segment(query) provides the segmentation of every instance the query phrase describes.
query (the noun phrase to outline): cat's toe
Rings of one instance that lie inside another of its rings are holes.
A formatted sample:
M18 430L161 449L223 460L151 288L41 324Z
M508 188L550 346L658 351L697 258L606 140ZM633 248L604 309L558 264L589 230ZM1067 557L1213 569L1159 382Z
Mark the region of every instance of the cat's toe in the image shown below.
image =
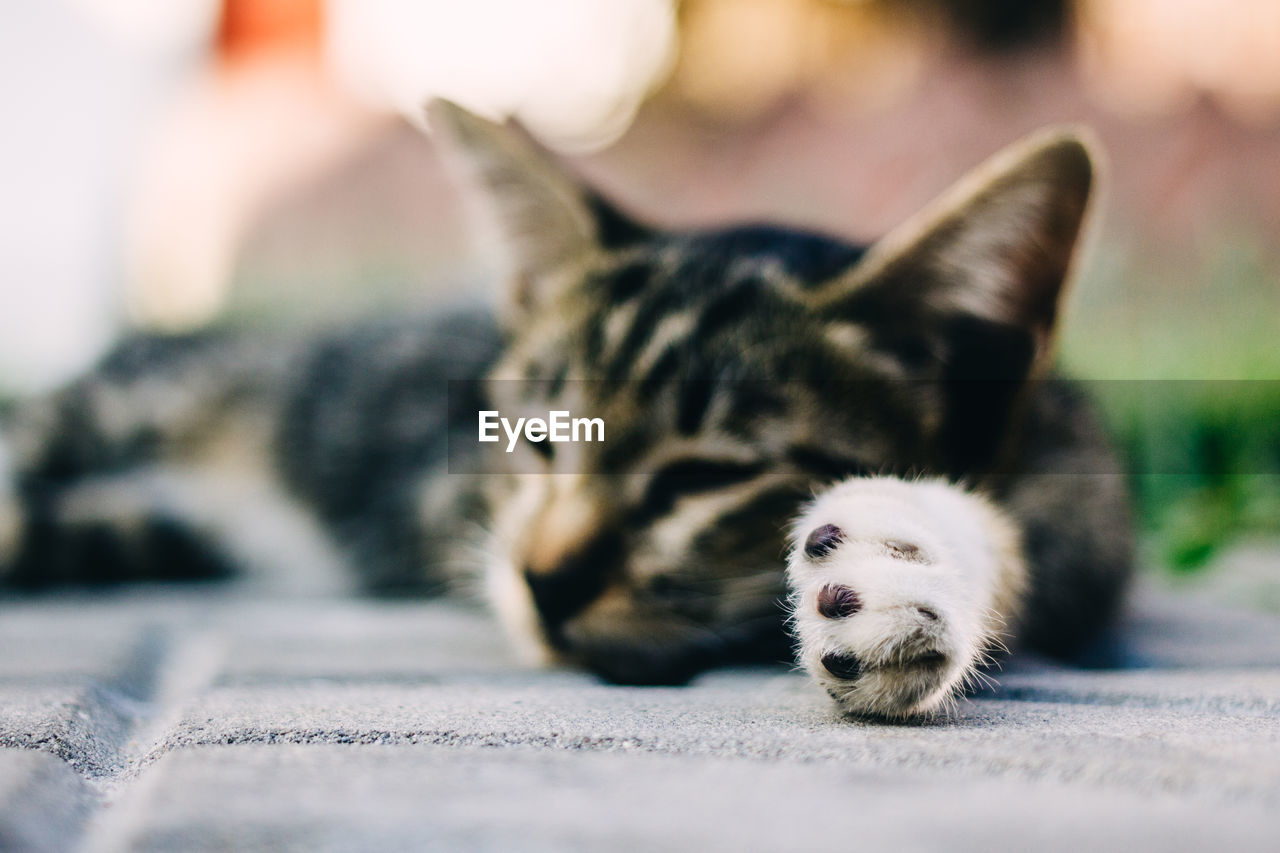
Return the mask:
M844 540L844 534L840 527L828 523L815 528L806 536L803 548L805 556L811 559L818 559L826 556L834 551L840 542Z
M856 655L846 652L831 651L821 656L821 665L829 674L843 681L854 681L861 676L863 669L861 662Z
M955 642L940 617L928 618L913 610L896 613L868 614L867 624L855 629L852 623L862 617L854 615L837 633L814 630L812 625L800 629L801 662L818 683L849 713L898 719L927 714L944 704L956 691L973 660L971 654Z
M965 634L961 606L921 595L932 590L921 578L897 573L880 549L848 547L822 564L793 572L793 625L800 645L800 663L847 712L900 719L932 711L950 697L972 662L974 645Z
M826 619L841 619L850 617L862 609L862 600L855 591L849 587L837 584L826 584L818 592L816 605L818 613Z

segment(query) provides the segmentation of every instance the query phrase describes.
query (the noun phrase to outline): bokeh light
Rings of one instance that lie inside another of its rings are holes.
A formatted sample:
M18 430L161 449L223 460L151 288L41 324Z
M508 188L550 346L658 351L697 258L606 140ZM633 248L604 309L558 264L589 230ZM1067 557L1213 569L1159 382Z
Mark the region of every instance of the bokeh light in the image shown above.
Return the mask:
M1080 0L1078 14L1080 49L1085 75L1097 95L1115 109L1149 115L1164 113L1188 106L1199 96L1210 97L1236 118L1255 124L1275 120L1280 113L1280 4L1270 0L1235 0L1229 4L1205 0Z
M590 148L605 145L626 130L642 100L664 76L675 54L675 22L671 0L538 0L473 0L464 4L447 0L330 0L329 52L339 79L375 108L395 109L418 121L426 98L442 95L491 117L515 116L541 136L563 147Z

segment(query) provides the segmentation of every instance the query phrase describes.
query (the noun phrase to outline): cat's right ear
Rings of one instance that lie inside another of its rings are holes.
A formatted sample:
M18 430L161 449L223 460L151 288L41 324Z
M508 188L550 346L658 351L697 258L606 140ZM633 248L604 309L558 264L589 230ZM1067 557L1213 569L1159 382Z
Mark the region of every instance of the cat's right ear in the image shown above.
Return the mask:
M625 219L564 171L522 128L514 125L498 125L443 99L434 99L426 106L429 126L443 156L459 175L475 201L483 222L495 235L506 256L506 271L509 276L509 304L517 316L544 308L576 283L600 251L610 229L617 230Z

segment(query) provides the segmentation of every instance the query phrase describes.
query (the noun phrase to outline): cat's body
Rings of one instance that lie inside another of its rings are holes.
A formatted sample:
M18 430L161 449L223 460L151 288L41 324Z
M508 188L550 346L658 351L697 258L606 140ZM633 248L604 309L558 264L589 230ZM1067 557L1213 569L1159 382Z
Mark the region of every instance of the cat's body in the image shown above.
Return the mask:
M93 372L56 393L21 405L5 431L8 454L13 457L18 531L2 560L8 583L35 588L62 583L211 578L255 569L269 585L285 577L292 587L330 581L334 563L344 563L353 587L375 594L438 593L448 584L449 544L458 540L463 518L480 519L472 500L447 477L449 432L465 429L474 438L474 417L450 424L449 388L474 387L496 360L503 339L490 310L468 306L436 315L363 322L301 340L232 333L132 337L119 346ZM300 512L318 522L312 530L276 531L278 547L247 553L241 536L271 538L263 528Z
M437 588L464 564L479 564L490 598L522 648L584 665L622 682L672 682L728 661L786 659L784 552L786 530L814 491L870 473L904 477L933 511L951 505L972 547L936 537L917 564L961 578L931 606L913 604L910 587L892 592L954 640L915 651L932 686L845 707L894 717L927 711L942 703L1001 632L1053 653L1070 654L1092 640L1114 614L1129 573L1131 547L1122 477L1084 401L1066 384L1041 380L1057 303L1083 215L1092 169L1082 146L1068 137L1044 138L1007 157L912 228L864 251L824 237L765 227L665 233L636 225L563 176L517 135L441 105L432 117L488 198L515 257L514 288L501 325L474 313L359 330L284 349L200 339L135 341L80 383L20 411L8 439L18 485L0 561L11 583L219 572L251 547L235 545L236 518L183 510L223 474L243 480L224 501L245 510L251 495L275 505L278 524L336 545L369 590ZM850 545L806 569L793 559L794 600L810 610L830 585L820 616L841 629L795 614L801 658L840 700L873 669L851 638L872 629L877 584L858 590L858 552ZM474 419L481 405L505 412L568 410L601 418L609 433L601 443L524 444L511 458L481 454ZM844 514L852 503L819 499L802 518L853 531ZM942 554L1010 554L1007 571L974 556L952 570ZM314 546L280 547L286 562ZM924 497L931 487L953 495L940 503ZM926 473L945 483L910 483Z

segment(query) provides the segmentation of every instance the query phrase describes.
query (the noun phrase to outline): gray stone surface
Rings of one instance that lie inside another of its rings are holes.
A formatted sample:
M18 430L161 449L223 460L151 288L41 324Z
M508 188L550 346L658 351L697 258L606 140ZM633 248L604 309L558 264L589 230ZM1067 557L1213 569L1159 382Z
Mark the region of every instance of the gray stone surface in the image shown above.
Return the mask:
M1144 589L1108 656L1126 668L1079 671L1026 657L1011 662L995 690L970 698L946 721L924 725L884 725L840 719L822 693L785 668L711 672L687 688L612 688L580 672L526 670L515 663L489 620L458 605L321 600L263 601L227 589L143 590L103 597L68 596L0 602L0 850L284 850L841 849L989 849L1271 850L1280 842L1280 617L1211 604L1212 596Z

